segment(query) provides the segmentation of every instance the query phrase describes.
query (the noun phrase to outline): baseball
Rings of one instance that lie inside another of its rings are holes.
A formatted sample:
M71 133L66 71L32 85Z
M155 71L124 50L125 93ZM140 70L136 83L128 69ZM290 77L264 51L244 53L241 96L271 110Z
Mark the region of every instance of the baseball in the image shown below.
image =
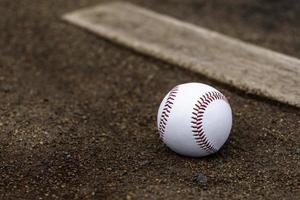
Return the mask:
M157 117L157 125L160 137L168 147L179 154L194 157L200 157L215 153L219 150L226 141L230 133L232 125L232 113L231 108L225 96L220 92L214 88L208 85L199 83L186 83L175 87L165 96L160 105Z

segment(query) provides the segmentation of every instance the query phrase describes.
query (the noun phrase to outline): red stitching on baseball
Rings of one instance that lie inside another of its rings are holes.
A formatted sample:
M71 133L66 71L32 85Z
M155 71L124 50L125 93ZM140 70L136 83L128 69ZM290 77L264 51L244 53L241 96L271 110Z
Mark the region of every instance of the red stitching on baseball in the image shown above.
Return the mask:
M213 153L217 151L217 150L213 145L211 142L209 142L204 132L202 123L203 121L203 115L208 105L212 102L216 100L223 100L226 102L228 102L225 96L219 92L215 91L211 92L208 92L201 96L197 101L194 108L192 109L196 112L192 112L192 117L191 126L194 138L197 144L206 151L210 153Z
M163 108L163 111L160 118L159 127L158 132L159 130L160 137L163 141L164 137L165 130L167 123L167 121L169 117L170 111L171 113L172 106L174 103L174 101L178 92L178 86L175 86L170 92L167 98L167 100Z

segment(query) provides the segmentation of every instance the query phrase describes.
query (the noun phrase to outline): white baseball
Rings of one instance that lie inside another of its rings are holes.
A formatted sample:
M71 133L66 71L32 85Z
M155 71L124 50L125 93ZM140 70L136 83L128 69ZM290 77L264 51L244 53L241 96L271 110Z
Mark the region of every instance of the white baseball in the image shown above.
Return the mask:
M232 126L232 114L230 105L224 95L213 87L199 83L186 83L174 87L164 98L160 105L157 117L157 124L160 136L164 143L171 149L179 154L194 157L202 157L217 152L227 140Z

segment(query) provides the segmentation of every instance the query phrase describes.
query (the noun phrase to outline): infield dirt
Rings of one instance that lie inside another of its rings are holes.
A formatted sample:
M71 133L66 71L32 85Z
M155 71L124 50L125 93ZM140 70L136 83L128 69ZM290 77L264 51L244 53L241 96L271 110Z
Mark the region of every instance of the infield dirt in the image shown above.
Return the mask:
M300 137L300 113L298 109L242 92L188 71L133 52L66 23L60 20L61 15L69 11L103 2L96 0L67 1L59 0L48 1L28 0L18 1L0 0L0 138L0 199L184 199L299 199ZM300 58L300 29L299 22L300 4L298 0L280 1L257 0L253 1L236 0L208 1L183 1L178 0L158 1L135 0L131 1L147 8L257 44ZM231 136L220 152L215 155L201 159L195 159L179 156L168 149L159 141L155 123L157 110L161 100L167 91L175 85L193 81L206 83L214 86L227 96L233 109L234 121Z

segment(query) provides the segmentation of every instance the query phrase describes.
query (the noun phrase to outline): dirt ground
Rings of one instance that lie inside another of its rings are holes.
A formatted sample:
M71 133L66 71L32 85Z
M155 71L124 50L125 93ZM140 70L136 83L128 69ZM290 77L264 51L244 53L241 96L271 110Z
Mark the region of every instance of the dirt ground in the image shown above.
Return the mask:
M105 40L60 20L62 14L82 7L94 5L105 1L89 0L53 0L49 1L31 0L14 1L8 0L0 0L0 189L0 199L299 199L300 195L300 130L300 110L295 108L247 94L199 75L139 54ZM254 43L300 58L300 0L221 0L217 1L191 0L131 0L139 5ZM156 113L161 100L167 91L175 85L194 81L210 84L222 91L228 98L233 109L234 123L230 138L221 150L215 155L200 159L195 159L179 156L168 149L159 140L156 128ZM204 181L198 181L194 178L201 174Z

